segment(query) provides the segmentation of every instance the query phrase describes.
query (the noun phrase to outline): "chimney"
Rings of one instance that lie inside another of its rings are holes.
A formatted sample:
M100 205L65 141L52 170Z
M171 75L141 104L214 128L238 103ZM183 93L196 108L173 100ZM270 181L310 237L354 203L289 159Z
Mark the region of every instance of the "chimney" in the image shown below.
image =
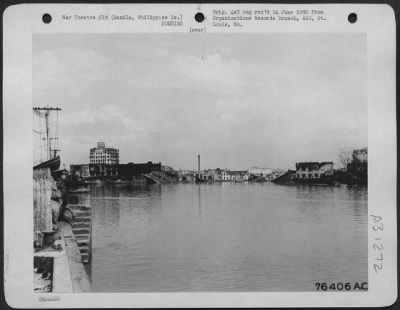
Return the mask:
M200 176L200 154L198 154L198 173Z

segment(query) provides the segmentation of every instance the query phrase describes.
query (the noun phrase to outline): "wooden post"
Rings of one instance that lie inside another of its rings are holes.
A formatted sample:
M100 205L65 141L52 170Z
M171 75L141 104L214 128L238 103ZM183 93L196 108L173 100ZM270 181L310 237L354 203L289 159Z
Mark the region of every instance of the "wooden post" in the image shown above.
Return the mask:
M51 200L52 188L53 180L49 168L43 168L41 169L35 169L33 172L33 196L34 218L34 233L37 232L52 231L52 227L53 225L52 221Z

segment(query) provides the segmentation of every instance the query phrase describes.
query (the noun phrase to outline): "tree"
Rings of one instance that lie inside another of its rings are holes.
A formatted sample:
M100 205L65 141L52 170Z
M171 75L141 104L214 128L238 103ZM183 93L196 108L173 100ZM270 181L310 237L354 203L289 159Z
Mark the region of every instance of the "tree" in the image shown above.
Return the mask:
M341 150L340 148L338 155L339 167L344 169L347 170L348 166L352 161L353 157L353 151L350 149L342 148Z

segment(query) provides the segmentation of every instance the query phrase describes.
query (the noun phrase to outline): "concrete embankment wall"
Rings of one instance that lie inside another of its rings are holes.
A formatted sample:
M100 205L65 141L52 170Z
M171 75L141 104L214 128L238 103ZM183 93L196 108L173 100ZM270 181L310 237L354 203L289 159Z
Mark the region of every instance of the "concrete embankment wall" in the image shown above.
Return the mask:
M39 232L54 232L54 240L62 245L62 249L54 250L51 245L45 244L40 248L35 250L34 257L53 257L54 261L53 280L54 292L64 293L71 292L89 292L91 288L90 279L85 271L85 267L82 262L83 258L88 259L89 247L82 248L82 244L78 244L78 240L73 233L73 229L75 216L76 211L71 210L66 203L66 184L61 180L55 181L51 175L50 169L45 168L33 170L33 196L34 218L34 237L36 241L42 242ZM85 256L81 255L83 251L86 251Z
M82 260L81 252L76 238L73 232L70 224L65 222L59 222L59 230L63 235L65 241L66 249L66 254L68 259L68 263L70 270L71 279L72 287L73 292L91 292L91 283Z
M38 169L33 171L33 195L34 217L34 232L53 231L53 220L51 202L52 187L54 181L51 176L50 169Z

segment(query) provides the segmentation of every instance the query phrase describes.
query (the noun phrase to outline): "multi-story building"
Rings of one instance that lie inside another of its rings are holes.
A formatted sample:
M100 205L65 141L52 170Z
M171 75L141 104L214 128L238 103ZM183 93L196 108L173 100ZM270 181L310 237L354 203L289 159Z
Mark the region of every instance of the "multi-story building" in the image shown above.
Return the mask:
M296 164L296 176L297 180L314 180L325 179L333 177L334 170L333 169L333 162L301 162Z
M239 170L241 171L230 171L231 176L231 180L237 182L241 182L250 180L249 179L249 175L247 171L243 171Z
M226 170L222 170L221 176L221 180L227 182L238 182L247 181L249 180L249 176L248 171L243 170L237 171L232 171L225 169Z
M115 148L108 148L106 147L104 142L97 142L97 147L93 148L90 149L90 159L89 163L92 164L115 165L119 165L119 150Z
M210 181L214 181L214 170L212 169L206 169L201 171L199 172L201 173L197 172L196 175L196 180L200 182Z
M177 172L177 176L179 181L182 182L193 182L195 181L196 171L192 170L184 169L179 169Z
M231 176L230 171L229 171L226 169L221 171L223 172L221 173L222 177L222 181L228 182L226 181L231 181Z
M90 171L90 176L114 176L118 175L119 154L119 150L115 148L106 147L104 142L97 142L97 147L90 149L89 165Z
M212 170L213 177L213 181L217 182L221 182L222 180L222 170L219 168L215 169Z

